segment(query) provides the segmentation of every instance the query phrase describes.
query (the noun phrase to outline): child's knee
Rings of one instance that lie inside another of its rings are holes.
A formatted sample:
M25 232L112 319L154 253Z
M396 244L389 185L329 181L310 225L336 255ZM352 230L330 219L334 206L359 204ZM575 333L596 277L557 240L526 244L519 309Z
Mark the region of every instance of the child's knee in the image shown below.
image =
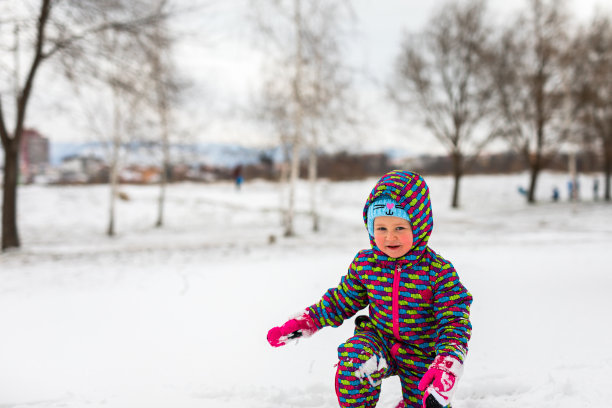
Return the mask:
M338 356L340 363L346 366L357 366L369 360L375 353L373 347L366 342L362 337L354 336L338 347Z
M340 407L346 408L361 407L375 407L380 394L380 385L384 376L384 370L376 371L379 360L375 354L371 354L366 351L360 354L352 352L350 341L339 347L339 361L336 374L335 383L336 392Z
M380 385L383 379L391 374L393 370L389 366L385 358L388 354L385 350L383 342L377 335L375 330L369 330L362 325L356 323L356 334L338 347L339 362L336 377L336 392L341 407L375 407L380 391ZM358 323L367 323L362 318Z
M370 344L364 337L354 336L346 342L339 346L338 351L339 365L339 373L344 380L351 386L361 383L364 385L368 384L374 387L378 386L380 382L385 376L389 368L388 364L383 354L377 351L373 344Z

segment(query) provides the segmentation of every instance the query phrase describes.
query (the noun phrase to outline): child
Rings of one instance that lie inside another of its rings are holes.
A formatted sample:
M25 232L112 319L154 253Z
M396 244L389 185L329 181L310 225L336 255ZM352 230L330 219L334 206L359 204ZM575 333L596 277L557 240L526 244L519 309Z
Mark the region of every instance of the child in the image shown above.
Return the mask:
M420 175L406 171L395 170L383 176L374 187L365 204L363 216L370 237L371 249L362 250L357 254L338 287L329 289L318 302L281 326L272 328L266 337L272 346L278 347L295 338L309 336L325 326L338 326L361 310L369 306L369 317L357 316L355 334L338 348L339 361L335 381L336 393L341 407L375 407L380 394L380 385L383 378L398 375L402 384L403 402L398 406L415 407L433 407L448 406L461 372L471 332L469 313L472 297L462 284L451 263L427 246L433 226L428 187Z

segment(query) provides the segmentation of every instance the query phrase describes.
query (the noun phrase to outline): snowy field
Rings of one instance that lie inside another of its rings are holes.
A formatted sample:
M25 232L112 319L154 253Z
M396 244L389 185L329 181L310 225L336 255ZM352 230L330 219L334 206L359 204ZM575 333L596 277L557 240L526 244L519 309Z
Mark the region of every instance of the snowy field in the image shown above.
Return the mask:
M0 408L242 408L337 407L333 383L337 346L353 333L352 320L337 329L326 329L296 345L274 349L265 342L268 329L319 298L326 289L336 285L357 251L369 244L361 218L362 205L376 179L364 181L320 184L323 229L318 235L308 231L308 220L302 213L297 224L298 238L280 237L277 185L260 181L247 182L239 193L231 183L174 185L169 188L165 228L155 229L157 188L148 186L123 186L131 200L118 202L117 237L110 239L103 235L107 224L108 187L22 187L18 193L22 250L0 254ZM527 174L507 176L471 176L462 181L462 209L450 210L450 177L428 177L431 188L435 226L430 245L453 263L475 299L472 309L473 335L465 371L456 396L455 408L610 407L612 403L612 268L607 256L612 250L612 205L591 201L591 177L582 177L582 202L576 205L565 200L566 175L543 174L538 187L540 203L528 207L516 189L527 184ZM385 382L379 407L392 407L400 398L399 381L391 378ZM308 200L306 184L300 186L298 205L305 212ZM562 189L562 202L551 203L549 199L553 184Z

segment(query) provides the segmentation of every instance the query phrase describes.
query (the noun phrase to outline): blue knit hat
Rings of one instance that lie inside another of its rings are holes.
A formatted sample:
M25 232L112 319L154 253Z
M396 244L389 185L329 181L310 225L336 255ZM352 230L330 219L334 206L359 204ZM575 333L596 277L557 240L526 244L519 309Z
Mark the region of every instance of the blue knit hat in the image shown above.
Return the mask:
M406 220L411 224L411 221L407 212L394 200L387 196L381 196L370 204L367 215L367 226L369 234L373 236L374 234L374 221L376 217L383 216L392 216L402 218Z

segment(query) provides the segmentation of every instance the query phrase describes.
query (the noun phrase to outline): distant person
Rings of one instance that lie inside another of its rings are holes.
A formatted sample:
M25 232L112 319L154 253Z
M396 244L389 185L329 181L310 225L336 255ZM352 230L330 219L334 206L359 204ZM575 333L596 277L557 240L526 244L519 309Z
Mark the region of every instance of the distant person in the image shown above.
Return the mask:
M573 180L569 180L567 185L568 189L568 198L571 202L572 201L575 199L575 193L574 184Z
M596 176L593 181L593 197L594 201L598 201L599 197L599 180Z
M244 181L242 173L242 165L237 165L234 170L233 172L233 176L237 190L240 190L243 182Z
M473 297L462 284L452 264L428 246L433 224L429 191L425 181L420 175L406 171L395 170L384 175L373 188L365 203L363 217L369 236L371 247L358 253L337 287L329 289L318 302L310 306L282 325L269 330L267 338L271 346L278 347L302 337L308 337L325 327L337 327L363 309L367 309L368 315L357 317L353 336L338 348L339 359L335 379L336 394L341 408L374 407L379 399L382 380L395 375L400 377L403 399L397 407L448 406L462 372L471 333L469 310Z
M553 202L557 202L559 200L560 194L559 189L555 186L554 188L553 186L552 199Z

